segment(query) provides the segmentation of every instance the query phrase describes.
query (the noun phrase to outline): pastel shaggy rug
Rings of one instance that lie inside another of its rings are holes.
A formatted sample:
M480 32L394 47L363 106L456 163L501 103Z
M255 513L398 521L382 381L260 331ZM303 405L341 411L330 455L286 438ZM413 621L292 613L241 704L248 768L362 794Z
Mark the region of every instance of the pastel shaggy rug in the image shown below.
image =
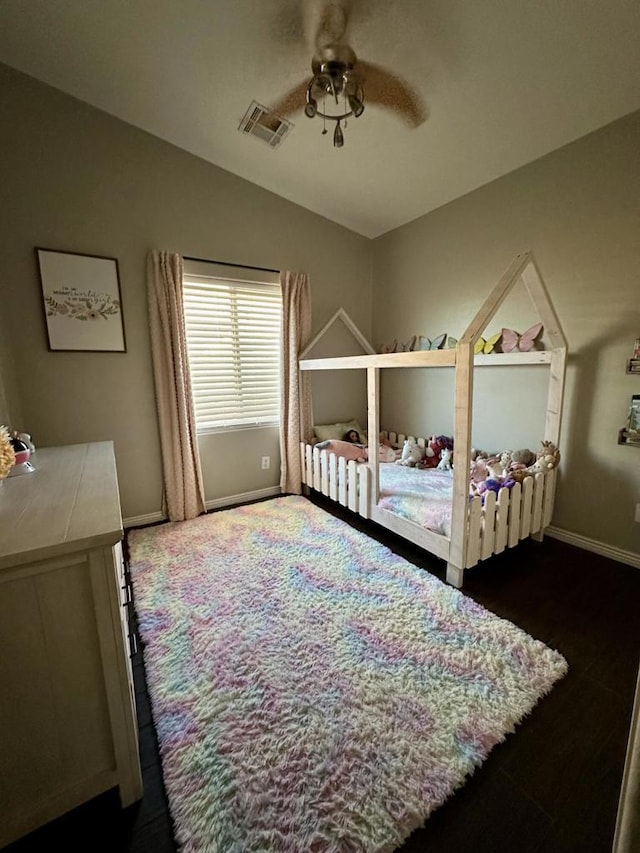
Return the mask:
M161 753L164 778L179 845L183 851L300 851L392 851L442 803L568 669L561 655L301 497L286 497L129 533L130 564L149 689Z

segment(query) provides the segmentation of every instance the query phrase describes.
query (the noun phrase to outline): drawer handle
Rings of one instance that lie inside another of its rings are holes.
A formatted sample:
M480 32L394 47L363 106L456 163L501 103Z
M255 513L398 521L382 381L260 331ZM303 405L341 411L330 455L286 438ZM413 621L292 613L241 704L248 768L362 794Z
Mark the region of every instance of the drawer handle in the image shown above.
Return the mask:
M132 632L129 635L130 659L138 652L137 637L136 632Z

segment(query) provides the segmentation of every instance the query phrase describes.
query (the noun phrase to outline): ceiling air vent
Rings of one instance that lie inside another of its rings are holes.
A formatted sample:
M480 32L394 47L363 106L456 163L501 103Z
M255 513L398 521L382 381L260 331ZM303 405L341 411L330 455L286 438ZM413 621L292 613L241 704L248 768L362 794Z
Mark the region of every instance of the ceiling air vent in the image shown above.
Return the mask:
M278 147L284 138L293 127L292 123L279 117L262 105L253 101L244 116L238 128L243 133L255 136L268 144L272 148Z

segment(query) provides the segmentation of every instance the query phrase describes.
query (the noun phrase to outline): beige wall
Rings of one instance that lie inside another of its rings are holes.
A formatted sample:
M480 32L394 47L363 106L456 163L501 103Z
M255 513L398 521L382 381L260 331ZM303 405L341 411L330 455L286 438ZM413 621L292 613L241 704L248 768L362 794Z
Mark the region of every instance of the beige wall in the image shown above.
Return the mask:
M144 274L146 253L156 247L192 256L266 267L305 270L311 277L315 331L342 305L366 335L370 333L370 241L36 81L0 65L0 191L2 195L0 235L3 262L0 286L13 363L19 365L24 381L20 396L21 414L14 405L12 426L29 431L40 446L108 439L115 441L124 517L133 517L159 511L161 499L161 474L148 334ZM35 246L118 257L127 345L127 353L48 352L34 250ZM201 441L207 500L277 485L279 481L278 431L267 429L208 436ZM332 388L315 402L320 413L327 404L349 409L349 389ZM260 460L263 455L271 455L271 470L261 471ZM238 137L238 145L260 143ZM270 155L286 157L286 147ZM0 357L7 349L3 336Z
M3 305L0 311L0 425L10 426L21 422L22 416L18 389L20 380L17 368L13 360L8 331L9 326L6 306ZM22 381L27 381L26 375L22 374Z
M625 364L640 329L640 113L635 113L374 241L374 344L419 333L432 337L444 330L457 337L514 256L522 250L533 249L569 342L570 355L562 441L563 460L553 522L556 526L627 551L640 552L640 525L634 523L635 504L640 501L640 449L617 445L618 430L625 422L631 395L640 392L640 379L625 374ZM489 449L536 445L542 433L540 407L545 403L539 369L492 369L478 374L475 398L474 442ZM385 376L383 422L417 433L452 431L451 375L431 370L428 376ZM521 293L488 329L498 331L503 324L521 331L533 323L533 314Z

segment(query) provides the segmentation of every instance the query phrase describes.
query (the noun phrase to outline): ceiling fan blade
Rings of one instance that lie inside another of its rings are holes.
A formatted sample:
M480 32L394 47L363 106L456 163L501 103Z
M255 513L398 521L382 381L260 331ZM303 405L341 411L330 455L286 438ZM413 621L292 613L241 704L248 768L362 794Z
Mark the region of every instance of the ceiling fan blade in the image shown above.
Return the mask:
M348 18L348 4L344 2L330 2L325 4L322 9L315 39L316 47L319 48L329 44L341 43L346 33Z
M406 83L403 79L381 67L371 63L358 61L357 71L363 82L365 103L373 103L384 107L394 112L406 123L412 127L416 127L420 125L427 119L428 113L425 103L419 94Z
M305 24L305 30L308 35L308 40L316 51L327 45L341 43L346 35L351 10L354 0L307 0L304 12Z
M308 80L301 83L287 93L277 102L271 107L272 111L277 115L283 118L287 117L300 110L306 105L306 96L308 84Z

